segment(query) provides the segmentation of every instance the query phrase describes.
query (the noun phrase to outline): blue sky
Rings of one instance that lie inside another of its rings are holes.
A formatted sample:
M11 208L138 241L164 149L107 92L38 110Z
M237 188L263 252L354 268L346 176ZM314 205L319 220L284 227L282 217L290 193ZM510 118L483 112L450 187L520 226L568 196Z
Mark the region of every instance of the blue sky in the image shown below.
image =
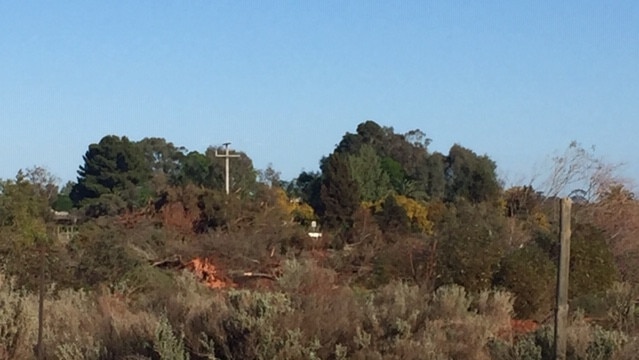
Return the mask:
M639 180L638 142L639 126L639 1L510 1L392 1L188 1L4 1L0 7L0 178L13 178L19 169L42 165L63 180L73 180L88 145L109 134L125 135L134 140L155 135L198 152L230 140L232 147L246 152L260 169L270 163L288 180L303 170L316 170L320 157L331 152L346 131L354 132L357 124L371 119L402 133L419 127L433 140L431 149L446 153L455 142L496 160L499 174L510 182L529 181L553 152L565 149L572 140L596 148L596 153L611 162L624 162L623 174Z

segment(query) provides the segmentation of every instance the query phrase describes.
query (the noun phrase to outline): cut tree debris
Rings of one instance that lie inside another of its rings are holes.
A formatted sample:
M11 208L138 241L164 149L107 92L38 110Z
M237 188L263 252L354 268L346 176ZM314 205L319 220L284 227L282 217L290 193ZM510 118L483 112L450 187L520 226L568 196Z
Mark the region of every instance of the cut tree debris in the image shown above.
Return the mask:
M187 269L194 274L197 278L205 283L208 287L217 289L222 288L235 287L237 283L243 280L254 278L259 279L276 280L275 276L267 273L243 271L229 271L230 278L221 274L217 267L213 263L212 261L206 258L195 258L185 263L178 254L174 256L160 260L151 261L151 266L155 267L181 270L182 269Z

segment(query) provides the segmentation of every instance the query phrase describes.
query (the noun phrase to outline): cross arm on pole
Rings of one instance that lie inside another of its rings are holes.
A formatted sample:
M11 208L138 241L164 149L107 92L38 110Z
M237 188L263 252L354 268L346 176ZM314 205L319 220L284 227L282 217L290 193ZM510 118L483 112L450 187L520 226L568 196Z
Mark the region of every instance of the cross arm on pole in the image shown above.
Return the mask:
M229 159L232 158L237 158L241 156L238 154L230 154L229 152L229 148L230 142L227 142L222 145L225 147L225 154L218 154L218 150L216 147L215 151L215 155L216 157L225 158L225 187L226 193L228 196L229 192Z

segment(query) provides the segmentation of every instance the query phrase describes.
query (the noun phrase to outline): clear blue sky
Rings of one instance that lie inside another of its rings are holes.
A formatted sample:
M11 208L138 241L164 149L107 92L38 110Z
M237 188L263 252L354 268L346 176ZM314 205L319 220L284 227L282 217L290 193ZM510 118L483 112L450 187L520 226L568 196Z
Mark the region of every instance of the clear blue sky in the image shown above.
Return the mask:
M455 142L496 160L500 175L514 181L528 179L552 152L566 148L572 139L597 148L596 153L614 162L626 162L624 173L639 180L639 16L639 1L296 1L153 1L2 1L0 9L0 179L13 178L20 168L44 166L63 180L73 180L88 146L108 134L125 135L134 140L155 135L198 152L230 140L233 148L245 151L260 169L271 163L288 180L303 170L316 170L320 157L331 152L343 134L369 119L403 132L419 127L433 140L431 149L446 153Z

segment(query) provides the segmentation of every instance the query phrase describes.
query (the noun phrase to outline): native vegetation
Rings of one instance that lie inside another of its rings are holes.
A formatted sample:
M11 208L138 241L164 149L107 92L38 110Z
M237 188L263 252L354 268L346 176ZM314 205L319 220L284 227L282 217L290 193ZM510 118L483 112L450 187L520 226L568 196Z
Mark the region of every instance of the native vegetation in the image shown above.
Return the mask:
M215 146L201 152L187 149L160 138L147 138L135 141L112 134L89 146L79 166L77 181L60 186L55 177L39 166L19 172L15 178L0 181L0 359L32 359L37 338L38 285L46 282L44 338L47 359L552 359L552 318L558 250L557 196L571 196L574 201L570 296L569 359L632 359L639 348L635 303L639 289L639 204L627 182L615 177L615 169L575 142L553 160L548 181L535 188L529 183L505 188L497 177L495 161L455 143L446 154L429 150L430 139L419 129L402 134L369 120L344 135L332 152L320 160L319 172L303 172L287 182L273 167L257 170L245 152L231 160L230 195L225 193L224 160L215 156ZM312 222L320 224L321 237L309 237ZM43 260L46 278L38 277Z

